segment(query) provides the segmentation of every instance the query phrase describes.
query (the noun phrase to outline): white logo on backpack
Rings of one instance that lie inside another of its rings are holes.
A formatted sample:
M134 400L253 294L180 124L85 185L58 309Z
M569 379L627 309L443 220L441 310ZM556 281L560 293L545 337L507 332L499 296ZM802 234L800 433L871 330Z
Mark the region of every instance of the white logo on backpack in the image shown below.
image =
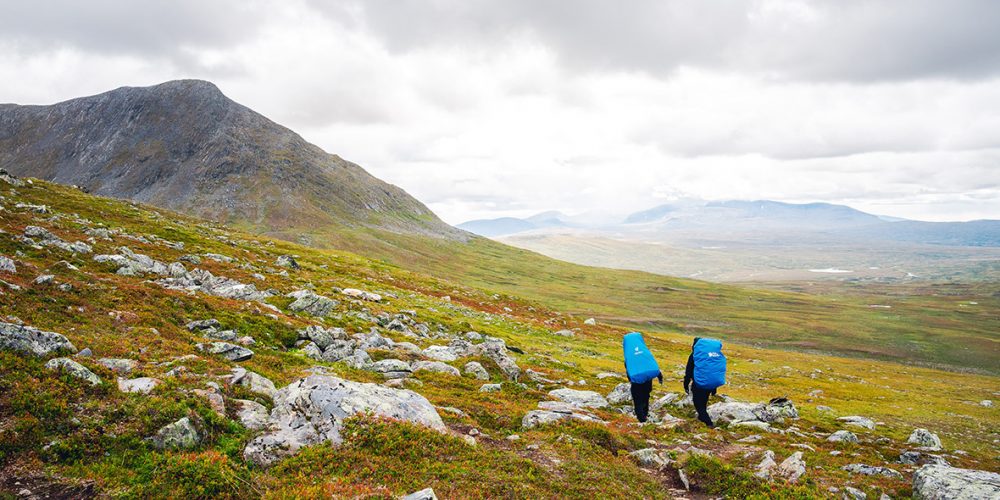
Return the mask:
M720 353L716 352L710 352L706 354L708 355L707 356L711 358L716 357L720 357L721 355Z

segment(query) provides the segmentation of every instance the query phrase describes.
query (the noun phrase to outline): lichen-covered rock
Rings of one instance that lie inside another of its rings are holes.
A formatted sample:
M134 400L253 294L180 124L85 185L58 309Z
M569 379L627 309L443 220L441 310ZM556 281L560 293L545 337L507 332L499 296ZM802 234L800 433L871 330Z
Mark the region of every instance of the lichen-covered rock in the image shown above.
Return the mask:
M864 428L866 429L873 430L875 427L875 422L867 417L857 416L846 416L844 417L839 417L837 420L846 424Z
M620 383L607 395L607 401L612 405L630 404L632 400L630 388L630 383Z
M357 414L371 413L377 416L407 421L442 431L447 429L434 407L423 396L408 390L392 389L375 384L359 383L325 375L313 375L297 381L279 390L274 397L275 405L268 422L268 432L252 440L244 449L244 458L260 466L269 466L281 459L296 453L301 447L326 441L338 445L343 441L340 433L344 419Z
M500 392L502 388L501 384L484 384L480 387L479 392L489 393L487 392Z
M63 351L68 352L77 352L75 346L64 336L57 333L44 331L28 326L0 322L0 349L14 351L33 356L43 357Z
M409 377L412 373L413 369L410 364L404 361L396 359L384 359L371 364L369 369L378 373L382 373L384 377L388 379L403 378Z
M62 357L60 358L54 358L50 360L45 364L45 368L67 374L76 378L81 379L95 386L101 384L101 379L87 368L79 363L69 358Z
M442 362L436 361L417 361L412 366L412 371L415 373L425 371L437 373L441 373L458 377L462 375L457 368Z
M103 263L108 262L116 266L116 273L125 276L140 276L149 273L165 276L169 275L168 267L163 263L145 255L136 253L127 247L118 247L118 254L112 255L97 255L93 257L94 261Z
M708 406L707 411L714 422L718 424L731 424L740 422L757 421L763 422L768 424L781 421L785 418L798 418L798 413L791 401L783 398L776 398L767 403L750 403L731 401L721 402Z
M0 256L0 272L3 272L13 274L17 272L17 269L14 261L9 258L4 256Z
M904 476L897 471L886 467L873 466L857 463L851 464L842 467L842 469L851 473L855 473L865 475L878 475L900 479Z
M655 448L646 448L644 449L636 450L629 453L629 454L641 467L654 468L659 468L665 466L670 463L670 459L666 457L662 451Z
M174 422L167 425L160 429L155 435L148 438L147 439L154 447L161 450L166 449L188 449L197 446L201 439L198 432L188 417L184 417Z
M199 292L220 297L238 300L262 302L272 295L268 292L259 290L252 284L247 284L222 276L216 276L207 270L195 269L179 277L171 276L157 281L157 283L166 288ZM164 274L170 274L165 269Z
M138 365L138 361L132 359L122 358L98 358L97 363L120 375L129 375Z
M856 435L850 431L844 430L839 430L831 434L826 441L833 442L858 443L859 441Z
M448 362L457 360L459 357L453 349L448 346L432 345L422 351L423 356L434 360Z
M140 377L133 379L118 379L117 383L118 387L121 392L131 393L148 394L152 392L157 386L161 384L161 381L157 379L149 377Z
M806 464L802 458L803 454L802 452L796 452L787 458L778 466L777 473L791 483L797 482L800 477L806 473Z
M774 459L775 455L773 451L769 450L765 450L762 460L758 465L754 474L757 477L763 479L770 479L773 469L778 465Z
M608 401L598 393L593 391L583 391L565 388L552 390L548 394L552 397L572 405L579 408L602 408L608 406Z
M301 268L293 256L289 255L280 255L276 260L276 265L282 267L297 270Z
M251 359L254 353L251 350L241 346L225 342L213 342L215 343L197 344L196 348L200 351L221 356L226 359L237 362Z
M470 375L479 380L489 380L489 374L485 368L478 362L473 361L465 364L463 368L465 374Z
M269 417L269 413L265 406L255 401L235 399L237 400L231 400L237 418L242 425L248 429L255 430L259 430L264 429L267 425Z
M939 450L943 447L940 438L935 434L923 428L917 428L912 432L907 441L910 444L915 444L921 447L931 450Z
M347 339L346 331L342 328L324 328L320 326L312 325L298 331L299 338L305 340L310 340L316 344L321 350L325 350L337 340L343 340Z
M401 498L401 500L439 500L432 488L427 488L422 490L409 494Z
M259 374L245 369L241 367L237 367L232 370L232 376L229 383L234 386L241 386L247 388L252 392L269 398L272 397L277 390L275 385L270 379Z
M382 296L378 294L357 289L351 288L345 288L341 293L349 297L374 302L379 302L382 300Z
M314 316L321 317L327 316L339 302L308 290L300 290L289 294L287 296L295 299L288 307L290 310L298 312L305 312Z
M944 465L926 465L914 472L912 490L914 499L927 500L994 500L1000 498L1000 474L993 472L977 470L956 468Z
M502 340L490 338L486 341L473 347L473 354L480 354L490 359L496 363L507 378L511 380L516 381L520 375L521 370L514 360L508 353L506 345Z

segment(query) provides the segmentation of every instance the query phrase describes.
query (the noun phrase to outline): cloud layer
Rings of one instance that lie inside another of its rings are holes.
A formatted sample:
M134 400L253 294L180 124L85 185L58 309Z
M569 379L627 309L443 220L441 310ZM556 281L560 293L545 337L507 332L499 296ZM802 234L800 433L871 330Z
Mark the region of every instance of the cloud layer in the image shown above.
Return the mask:
M573 212L625 213L680 196L847 203L877 213L934 220L1000 218L1000 78L1000 31L991 26L1000 16L1000 3L987 0L795 2L764 0L686 2L654 0L633 2L524 0L266 1L52 1L0 4L0 102L47 103L125 85L147 85L174 78L206 78L217 83L223 92L417 196L450 222L555 209Z

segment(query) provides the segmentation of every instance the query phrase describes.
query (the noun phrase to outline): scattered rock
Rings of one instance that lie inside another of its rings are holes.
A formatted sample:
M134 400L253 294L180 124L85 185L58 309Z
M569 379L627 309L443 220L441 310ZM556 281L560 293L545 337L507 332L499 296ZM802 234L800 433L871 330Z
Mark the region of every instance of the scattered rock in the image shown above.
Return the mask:
M516 381L520 375L521 370L513 359L508 353L507 347L503 340L490 338L484 342L475 346L473 354L480 354L494 361L509 380Z
M259 374L245 369L241 367L235 367L232 371L232 376L229 383L234 386L241 386L246 388L256 394L271 398L277 390L274 383L270 379Z
M170 274L168 268L164 263L155 260L145 255L136 253L127 247L118 247L118 254L112 255L94 255L93 260L100 263L108 262L117 266L116 273L123 276L140 276L149 273L167 276Z
M187 449L195 447L200 441L200 437L196 429L188 417L184 417L160 429L155 435L148 438L147 439L154 447L161 450L168 449Z
M238 300L262 302L273 295L269 292L259 290L252 284L247 284L222 276L216 276L207 270L195 269L180 276L173 276L156 281L165 288L198 292L220 297Z
M837 419L837 420L846 424L865 428L871 430L875 429L875 422L868 418L860 416L845 416Z
M321 317L327 316L338 303L338 302L325 296L319 295L309 290L300 290L288 294L287 296L295 299L288 307L290 310L298 312L305 312L314 316Z
M378 294L352 288L345 288L341 293L349 297L374 302L379 302L382 300L382 296Z
M915 444L921 447L931 450L940 450L942 447L942 443L937 435L923 428L919 428L914 430L908 438L907 443L911 444Z
M118 379L117 383L118 387L121 392L147 394L151 393L157 386L161 384L161 381L157 379L149 377L139 377L141 378L129 379Z
M657 448L646 448L630 452L630 456L635 459L638 464L642 467L653 468L659 468L667 465L670 461Z
M196 348L200 351L221 356L231 361L237 362L251 359L254 353L251 350L241 346L225 342L216 342L205 344L197 344Z
M573 330L563 329L565 330L561 330L553 332L554 335L565 337L571 337L569 338L575 337L575 332L571 331Z
M773 470L777 465L774 459L775 455L772 450L765 450L763 458L756 468L755 476L762 479L769 479Z
M413 370L410 364L404 361L397 359L384 359L372 364L369 369L382 374L387 379L404 378L408 377L412 374Z
M806 472L806 464L802 458L803 454L802 452L795 452L781 463L778 467L778 474L783 477L789 482L794 483Z
M1000 474L986 471L956 468L943 465L926 465L914 472L912 490L914 499L938 500L979 499L983 500L1000 498Z
M101 384L101 379L87 368L79 363L69 358L62 357L50 359L45 365L45 368L67 374L76 378L82 379L94 386Z
M124 358L99 358L97 363L120 375L129 375L138 365L138 361Z
M586 325L593 326L597 324L596 320L593 318L589 318L583 322Z
M63 351L70 352L77 352L75 346L64 336L58 333L43 331L27 326L0 322L0 349L16 351L25 354L43 357Z
M486 392L484 393L493 392L500 392L502 387L501 384L485 384L480 387L479 392Z
M347 336L346 331L342 328L324 328L320 326L312 325L298 331L299 338L305 340L310 340L315 343L320 350L325 350L337 340L346 340Z
M422 490L409 494L401 498L401 500L439 500L432 488L427 488Z
M593 391L583 391L565 388L550 391L548 395L560 401L568 403L578 408L602 408L608 406L608 401L601 395Z
M442 431L446 428L436 410L423 396L408 390L397 390L374 384L359 383L325 375L311 375L279 390L274 397L275 405L269 420L269 432L252 440L244 449L244 459L260 466L270 466L282 458L295 454L301 447L325 441L338 445L343 441L340 432L344 419L356 414L369 412L377 416L408 421Z
M856 435L850 431L844 430L839 430L831 434L826 441L833 442L858 443L859 441Z
M848 472L872 476L875 475L879 475L899 479L903 478L902 474L892 469L885 467L873 466L856 463L843 466L842 469Z
M245 427L252 430L261 430L267 427L269 413L265 406L255 401L238 399L236 400L231 400L238 421Z
M289 255L282 255L277 258L275 262L277 266L297 270L301 268L293 256Z
M766 403L748 403L732 401L721 402L708 406L707 410L712 420L718 424L732 424L742 422L760 421L768 424L781 421L785 418L798 418L798 413L792 402L785 398L776 398Z
M620 383L607 395L607 402L613 405L631 404L632 398L629 383Z
M426 371L438 373L442 373L455 376L461 376L461 375L458 369L445 363L437 361L417 361L412 366L412 370L414 373L422 371Z
M867 500L867 494L860 490L849 486L845 486L844 489L843 498L846 500Z
M608 372L601 372L596 375L596 378L600 380L607 378L615 378L624 379L626 378L622 375L618 373Z
M17 272L15 262L11 259L4 256L0 256L0 272L4 272L8 273L13 274Z
M489 380L489 375L486 369L478 362L473 361L465 364L463 369L465 373L470 375L479 380Z
M978 404L983 407L989 408L993 406L993 401L991 400L983 400Z

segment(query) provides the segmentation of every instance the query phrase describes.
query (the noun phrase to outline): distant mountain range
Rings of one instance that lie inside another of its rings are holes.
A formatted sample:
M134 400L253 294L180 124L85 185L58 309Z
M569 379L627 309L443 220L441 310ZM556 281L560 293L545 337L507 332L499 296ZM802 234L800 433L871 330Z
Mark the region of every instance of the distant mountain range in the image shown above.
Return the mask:
M662 205L631 214L614 224L589 224L579 219L570 223L571 218L557 212L547 212L526 219L510 218L471 221L458 225L463 229L486 237L501 237L533 231L542 232L571 228L623 238L635 237L645 240L720 240L735 239L777 243L802 239L795 235L808 235L808 239L848 240L855 241L861 239L958 246L1000 246L1000 221L988 220L965 222L926 222L884 217L863 212L847 206L824 203L793 204L767 200L745 201L686 201Z
M0 166L14 174L80 186L94 193L144 202L294 240L303 233L349 228L372 228L399 233L459 239L469 236L440 221L427 207L399 188L371 176L360 167L307 142L298 134L227 98L213 83L197 80L177 80L149 87L124 87L93 96L79 98L47 106L0 105Z

